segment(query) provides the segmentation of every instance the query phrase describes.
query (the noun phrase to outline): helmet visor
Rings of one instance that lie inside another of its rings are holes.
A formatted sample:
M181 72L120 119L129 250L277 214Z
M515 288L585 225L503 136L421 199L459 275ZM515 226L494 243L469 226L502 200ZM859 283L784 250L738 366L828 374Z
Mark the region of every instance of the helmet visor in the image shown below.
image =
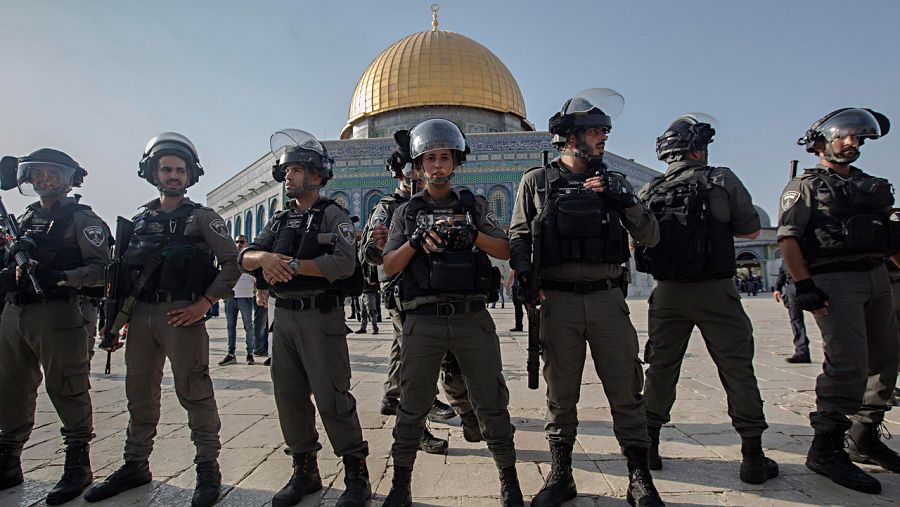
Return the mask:
M830 118L820 126L820 131L827 141L831 141L837 138L843 139L852 136L858 139L869 138L877 138L882 135L880 124L873 114L866 110L862 109L852 109L840 113Z
M693 125L696 124L708 124L714 129L718 130L719 126L719 123L717 119L709 114L697 112L692 112L681 116L671 123L670 128L680 122L686 122Z
M321 161L321 165L326 168L331 168L331 161L328 157L324 146L318 141L316 137L309 133L298 129L283 129L273 134L270 139L270 146L271 152L277 164L285 153L291 148L298 148L316 153Z
M586 113L599 112L608 116L612 119L617 118L622 112L624 108L624 97L614 90L607 88L591 88L580 92L574 96L566 107L565 114L574 114L576 115Z
M462 153L466 153L466 141L459 128L450 121L441 119L432 119L419 124L410 131L410 156L414 159L428 152L445 149L452 150L457 150Z
M19 162L17 172L17 185L21 194L33 197L50 197L62 195L71 189L76 168L60 164L37 161Z

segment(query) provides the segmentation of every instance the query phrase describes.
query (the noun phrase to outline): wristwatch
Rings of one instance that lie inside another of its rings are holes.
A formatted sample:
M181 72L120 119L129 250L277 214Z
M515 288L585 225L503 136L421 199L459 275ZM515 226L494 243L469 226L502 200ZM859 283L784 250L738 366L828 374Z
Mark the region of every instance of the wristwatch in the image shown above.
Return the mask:
M299 263L298 259L294 258L293 258L289 261L288 265L293 273L296 274L298 269Z

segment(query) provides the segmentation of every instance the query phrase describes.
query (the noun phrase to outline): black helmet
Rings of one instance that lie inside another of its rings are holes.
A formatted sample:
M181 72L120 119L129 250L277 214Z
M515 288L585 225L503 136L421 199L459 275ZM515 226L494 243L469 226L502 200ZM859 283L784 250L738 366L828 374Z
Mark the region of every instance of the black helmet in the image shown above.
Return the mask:
M807 152L815 154L815 143L821 141L825 143L825 158L831 162L842 163L851 163L858 158L858 152L852 158L842 157L834 153L830 143L834 138L852 135L859 139L859 144L862 145L866 139L877 139L887 134L890 129L890 122L886 116L871 109L861 108L841 108L830 113L817 121L809 128L804 136L797 140L797 144L804 145Z
M285 166L292 164L296 164L315 171L322 181L320 187L324 186L333 176L333 159L329 157L326 147L310 133L297 129L283 129L272 135L270 139L271 153L275 159L275 163L272 168L272 177L279 182L284 182L286 173Z
M23 195L45 197L63 195L69 191L73 186L81 186L84 176L88 173L77 162L64 152L48 148L42 148L24 157L18 159L16 165L16 184ZM55 170L59 179L55 181L56 185L50 188L37 186L33 177L40 171L48 169ZM8 182L4 182L3 189L11 188Z
M160 158L167 155L174 155L184 160L189 174L188 187L196 183L204 173L196 148L186 136L173 132L164 132L150 139L145 148L143 156L139 164L138 175L154 185L158 185L156 178L157 165Z
M395 132L393 136L397 147L391 155L386 159L385 166L386 170L391 174L393 178L412 177L412 163L413 159L410 155L410 131L403 129Z
M718 123L712 116L702 113L689 113L675 119L666 130L656 141L656 149L658 160L669 162L676 160L679 154L690 151L706 151L708 144L712 142Z
M604 127L611 130L612 126L612 119L616 118L622 111L624 107L624 97L614 90L606 88L592 88L580 92L564 103L560 111L552 116L549 121L549 131L554 134L552 143L558 147L565 144L568 135L582 129L594 127Z
M470 150L464 135L454 123L445 119L429 119L415 126L410 132L409 149L410 157L414 160L428 152L443 149L448 149L455 152L456 161L457 165L464 163Z

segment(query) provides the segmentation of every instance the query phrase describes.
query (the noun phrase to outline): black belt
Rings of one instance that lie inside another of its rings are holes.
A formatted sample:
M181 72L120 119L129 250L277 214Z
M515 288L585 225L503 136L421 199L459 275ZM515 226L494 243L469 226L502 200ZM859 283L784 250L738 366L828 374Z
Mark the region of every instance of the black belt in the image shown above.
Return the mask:
M12 292L7 294L5 298L6 301L16 305L21 306L49 301L76 301L79 295L73 290L56 290L51 292L45 292L43 296L39 296L29 292Z
M574 280L570 281L549 279L542 279L539 286L543 290L550 290L575 293L581 295L599 291L603 291L621 287L621 282L619 277L615 278L600 280Z
M830 263L815 267L810 267L808 272L812 275L841 272L864 272L869 271L883 264L883 261L879 258L869 258L855 261L836 262Z
M175 291L157 290L155 291L142 291L137 298L138 301L154 304L159 303L167 303L177 301L195 301L197 294L185 291Z
M315 309L320 309L325 313L329 312L332 308L338 307L342 307L343 303L343 298L327 295L318 295L320 296L297 298L276 298L275 307L296 311Z
M486 306L483 300L474 300L470 301L461 301L425 304L405 312L412 315L437 316L450 316L460 314L466 314L484 310Z

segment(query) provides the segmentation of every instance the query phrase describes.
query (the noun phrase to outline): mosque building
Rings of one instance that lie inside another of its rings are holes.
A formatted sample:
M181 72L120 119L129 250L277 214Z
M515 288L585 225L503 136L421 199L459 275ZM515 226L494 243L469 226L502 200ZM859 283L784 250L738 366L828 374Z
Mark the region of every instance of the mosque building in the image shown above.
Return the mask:
M467 186L477 195L484 196L501 223L508 226L517 187L524 170L541 165L542 151L550 151L552 159L556 152L548 131L537 131L526 115L524 98L512 73L497 56L476 41L458 33L438 29L436 5L431 30L415 33L396 42L376 56L363 73L350 100L347 121L338 140L322 140L334 162L334 175L322 192L360 218L359 229L366 222L369 213L378 201L395 190L396 182L385 168L385 160L395 148L393 133L432 118L443 118L454 122L466 135L472 153L454 177L454 184ZM268 153L207 194L207 205L223 216L232 235L243 234L252 239L283 204L282 185L271 178L272 155ZM608 151L603 158L610 169L624 173L635 188L639 188L659 172ZM650 277L633 271L631 294L648 295L652 285Z

